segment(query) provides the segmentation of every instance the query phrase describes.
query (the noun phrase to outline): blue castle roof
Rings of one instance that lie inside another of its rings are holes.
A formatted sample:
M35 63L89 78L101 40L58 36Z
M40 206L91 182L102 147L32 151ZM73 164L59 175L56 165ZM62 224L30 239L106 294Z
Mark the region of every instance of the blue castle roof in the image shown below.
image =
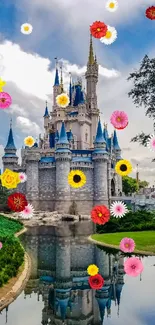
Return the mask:
M124 284L118 284L117 282L116 287L116 296L118 306L120 303L121 294L122 290Z
M49 114L47 104L46 105L45 112L43 117L49 117Z
M71 130L67 132L67 136L68 140L69 141L73 140L73 134Z
M55 136L55 140L58 141L59 139L59 133L57 129Z
M120 148L118 142L116 131L117 130L114 130L113 143L114 149L119 150L120 150Z
M108 131L106 126L104 126L103 135L104 138L106 142L106 148L107 152L109 150L109 146L108 137L109 139Z
M81 85L76 85L72 87L72 91L76 90L75 91L75 96L73 104L73 106L78 106L80 104L84 103L84 95L82 90Z
M105 313L105 309L109 298L97 298L96 296L96 300L97 300L100 312L101 321L103 321Z
M100 118L99 120L97 130L96 138L95 139L95 143L105 143L106 142L103 136L101 124Z
M56 298L57 302L57 305L61 307L60 308L61 319L64 321L66 317L66 313L69 301L69 298L62 299Z
M60 135L58 143L61 144L68 144L67 134L66 133L65 126L64 122L62 122L61 131L60 130Z
M59 86L60 84L59 83L59 79L58 68L56 68L55 79L54 86Z
M13 133L11 125L10 128L8 139L7 144L5 148L6 149L11 149L16 150L16 148L14 142Z

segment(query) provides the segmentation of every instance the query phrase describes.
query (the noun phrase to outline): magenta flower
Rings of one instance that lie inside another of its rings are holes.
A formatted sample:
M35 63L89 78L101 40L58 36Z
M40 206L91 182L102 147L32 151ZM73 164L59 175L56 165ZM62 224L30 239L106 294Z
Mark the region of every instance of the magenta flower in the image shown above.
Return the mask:
M110 121L111 123L114 127L115 128L119 130L121 130L125 128L128 124L128 118L127 114L123 111L114 111L111 116Z
M12 100L11 96L7 93L3 92L0 92L0 108L3 109L7 108L12 104Z
M129 259L128 257L124 263L124 270L127 275L135 277L142 273L142 272L144 268L142 263L140 259L136 257L130 257Z
M135 243L133 239L131 238L123 238L120 243L120 250L126 253L128 252L130 253L134 251L135 247Z
M0 249L2 249L3 245L1 241L0 244Z

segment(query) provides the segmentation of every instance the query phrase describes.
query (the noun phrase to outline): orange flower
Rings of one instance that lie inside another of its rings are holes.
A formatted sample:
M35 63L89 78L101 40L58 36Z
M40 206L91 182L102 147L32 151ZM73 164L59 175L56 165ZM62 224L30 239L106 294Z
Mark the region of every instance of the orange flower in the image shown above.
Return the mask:
M105 36L108 29L107 24L106 26L103 22L97 21L93 23L90 27L90 33L91 33L93 37L100 39L100 38Z
M155 20L155 6L152 6L146 9L146 16L148 19Z
M109 221L110 217L110 213L109 209L105 206L104 205L102 206L96 206L92 209L91 214L91 218L94 223L102 225Z

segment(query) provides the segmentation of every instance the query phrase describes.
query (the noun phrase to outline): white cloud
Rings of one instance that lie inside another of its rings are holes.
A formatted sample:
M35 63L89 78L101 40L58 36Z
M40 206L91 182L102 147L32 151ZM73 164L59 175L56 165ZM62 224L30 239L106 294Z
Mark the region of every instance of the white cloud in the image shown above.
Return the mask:
M19 129L20 129L22 133L24 133L28 135L31 135L38 136L39 133L41 133L41 129L36 123L31 121L30 119L20 116L18 116L16 120L16 124Z

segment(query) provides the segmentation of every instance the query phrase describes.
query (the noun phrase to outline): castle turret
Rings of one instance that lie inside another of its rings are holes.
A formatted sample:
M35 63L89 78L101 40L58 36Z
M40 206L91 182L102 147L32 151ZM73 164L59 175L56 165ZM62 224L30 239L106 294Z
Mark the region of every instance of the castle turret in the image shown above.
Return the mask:
M94 150L92 154L92 158L94 162L94 205L108 205L108 197L107 178L107 164L108 154L106 150L106 142L103 136L103 134L100 119L99 119L96 137L94 144Z
M12 127L12 119L10 122L10 127L8 139L6 146L4 149L5 154L4 155L2 158L3 164L3 172L4 172L6 168L13 170L17 168L18 164L18 158L16 154L17 150L15 146L14 141Z
M53 89L53 111L56 111L57 106L58 108L56 101L56 97L61 93L61 89L59 81L59 77L58 66L58 61L56 57L56 66L55 75L55 79Z
M55 209L58 211L64 212L68 213L68 209L70 200L70 186L68 183L68 175L70 171L71 156L71 152L69 149L69 141L68 141L64 122L62 122L61 130L59 140L56 144L56 150L55 154L56 164L56 205Z
M44 116L44 126L46 137L48 133L49 116L50 118L47 105L47 100L46 103L45 112L43 118Z

